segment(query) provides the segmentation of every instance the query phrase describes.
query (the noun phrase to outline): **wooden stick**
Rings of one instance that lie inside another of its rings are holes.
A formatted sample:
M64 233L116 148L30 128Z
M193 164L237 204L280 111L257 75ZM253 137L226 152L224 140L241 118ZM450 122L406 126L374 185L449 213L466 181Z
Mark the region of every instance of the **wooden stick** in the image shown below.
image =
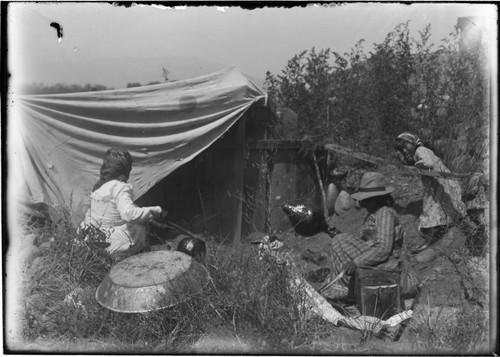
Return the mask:
M470 173L464 173L442 172L421 169L398 162L395 162L363 153L332 143L328 143L323 146L326 150L335 152L369 162L382 166L393 166L400 167L409 172L415 175L420 175L450 179L464 179L470 176ZM308 141L294 140L255 140L248 143L250 149L291 149L289 148L298 149L303 147L304 143L309 143Z
M313 158L318 182L321 192L322 196L322 200L323 212L325 220L326 222L328 219L328 210L326 200L326 196L324 188L322 181L320 172L315 153L313 153Z
M152 220L154 221L148 222L152 225L160 229L164 229L173 228L186 234L193 238L200 238L195 235L195 234L180 226L170 221L165 222L167 223L162 223Z
M339 280L345 275L345 271L343 271L337 275L333 280L322 287L318 290L318 293L320 293L322 292Z
M195 234L184 228L170 221L167 221L167 225L169 225L186 234L193 238L200 238L195 235Z
M446 179L463 179L469 176L470 174L455 173L449 172L436 171L419 169L415 167L373 156L360 152L356 152L353 150L333 143L329 143L324 145L324 149L336 152L359 159L365 161L377 164L377 165L392 166L400 167L409 172L420 175L443 178Z

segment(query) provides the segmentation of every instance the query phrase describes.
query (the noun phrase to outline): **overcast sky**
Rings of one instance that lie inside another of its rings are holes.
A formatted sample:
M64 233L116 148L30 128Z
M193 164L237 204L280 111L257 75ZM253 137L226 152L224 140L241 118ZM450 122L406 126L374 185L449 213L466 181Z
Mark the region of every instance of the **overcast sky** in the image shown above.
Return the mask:
M349 3L336 6L315 6L288 8L269 8L246 10L237 7L221 8L215 6L160 9L156 6L117 7L107 3L10 3L8 9L8 38L10 71L14 78L26 82L37 81L38 74L42 73L57 82L68 82L69 76L45 65L49 62L55 65L72 62L77 72L79 63L83 64L91 60L130 57L142 58L160 56L194 56L230 66L237 66L245 72L263 78L266 71L278 73L293 55L303 50L328 48L342 54L349 51L359 39L365 39L365 53L369 52L373 43L380 43L397 24L410 20L410 28L414 37L427 25L431 23L432 41L437 44L452 31L458 17L469 16L482 16L491 20L496 14L496 8L487 4L448 3L434 4ZM49 26L56 21L63 29L63 39L59 42L55 28ZM110 85L123 85L102 77L101 84ZM80 73L83 79L86 73Z

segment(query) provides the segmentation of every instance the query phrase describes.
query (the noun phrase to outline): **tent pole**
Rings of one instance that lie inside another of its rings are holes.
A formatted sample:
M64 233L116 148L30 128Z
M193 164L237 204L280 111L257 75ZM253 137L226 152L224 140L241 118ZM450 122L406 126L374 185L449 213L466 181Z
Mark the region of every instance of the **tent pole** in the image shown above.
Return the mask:
M233 237L232 241L234 245L239 245L241 241L242 223L243 216L242 212L243 208L243 202L244 198L243 194L244 190L244 174L246 162L246 137L245 139L246 132L245 128L246 124L246 115L239 121L237 131L237 136L241 139L238 141L239 147L237 151L237 157L239 164L237 168L238 173L237 173L235 181L237 182L236 192L241 196L238 200L236 218L234 229Z

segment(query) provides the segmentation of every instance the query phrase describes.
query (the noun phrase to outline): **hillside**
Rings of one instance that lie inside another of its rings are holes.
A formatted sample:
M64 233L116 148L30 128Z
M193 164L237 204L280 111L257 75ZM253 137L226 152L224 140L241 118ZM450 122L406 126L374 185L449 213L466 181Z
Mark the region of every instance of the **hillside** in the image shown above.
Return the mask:
M163 67L167 68L170 80L177 80L191 78L206 74L236 65L219 63L196 57L172 56L162 57L122 57L84 61L69 58L64 61L48 61L43 64L42 69L31 66L27 66L26 78L30 78L30 82L41 82L48 85L59 83L84 85L88 83L105 85L109 88L124 88L128 83L137 82L144 84L156 81L163 81L162 72ZM262 86L264 80L258 76L264 77L264 74L258 74L246 73L244 68L240 68L242 72L249 76L257 85Z

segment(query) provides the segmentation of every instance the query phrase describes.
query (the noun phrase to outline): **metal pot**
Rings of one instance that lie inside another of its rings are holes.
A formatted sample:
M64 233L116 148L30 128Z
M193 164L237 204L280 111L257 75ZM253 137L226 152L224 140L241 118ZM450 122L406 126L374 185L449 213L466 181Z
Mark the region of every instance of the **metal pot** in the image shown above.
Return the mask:
M201 292L208 281L208 272L205 267L186 254L176 251L162 250L138 254L125 259L113 266L98 288L95 296L98 303L113 311L127 313L135 313L152 311L171 307L184 301Z

